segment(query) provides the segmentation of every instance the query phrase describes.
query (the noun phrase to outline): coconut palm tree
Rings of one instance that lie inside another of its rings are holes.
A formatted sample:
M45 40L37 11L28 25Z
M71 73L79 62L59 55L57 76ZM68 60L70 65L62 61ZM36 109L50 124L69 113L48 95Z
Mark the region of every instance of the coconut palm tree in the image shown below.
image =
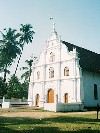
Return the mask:
M19 38L20 34L15 32L17 31L14 29L9 28L7 31L7 29L3 29L7 32L5 34L1 32L2 38L2 40L0 40L0 47L1 45L0 50L0 67L2 71L3 69L4 73L4 80L5 80L7 69L7 67L12 65L12 63L17 56L17 55L21 53L19 41L18 43L17 39Z
M30 78L32 70L32 65L34 61L35 64L37 57L33 57L29 60L27 60L24 62L28 65L19 69L22 70L26 71L21 75L21 79L25 79L23 80L30 82Z
M31 31L32 26L30 24L22 25L21 23L20 33L16 33L16 30L14 29L9 28L8 30L6 29L4 29L5 33L4 33L0 31L1 35L2 35L2 39L0 41L0 73L3 72L4 74L3 82L4 86L3 89L5 88L6 76L7 72L9 72L8 70L8 66L9 68L12 64L12 63L17 56L20 55L17 66L15 72L16 73L19 62L25 43L28 44L30 42L32 42L34 31Z
M20 45L17 39L19 38L20 34L15 32L17 31L14 29L9 28L7 31L7 29L3 29L7 32L5 34L0 31L1 35L2 35L2 39L0 41L0 68L3 69L7 68L7 67L12 65L12 63L17 56L19 53L20 55L21 50L20 49Z
M2 91L3 85L3 79L4 78L0 77L0 100L3 96L3 91L2 93L3 89Z
M16 74L18 68L19 62L20 61L23 50L24 45L27 44L32 43L33 38L33 34L36 33L30 29L32 29L32 26L30 24L26 24L26 25L21 24L20 31L20 33L21 31L20 36L21 34L19 42L21 47L21 53L18 59L18 62L16 67L15 74Z
M4 73L3 84L3 90L5 90L6 75L8 71L9 74L9 70L7 70L8 67L12 65L12 63L17 56L17 55L21 53L20 47L21 47L18 41L18 39L20 36L20 34L15 32L17 31L14 29L9 28L8 30L6 29L4 29L5 33L4 35L4 33L0 31L1 35L2 35L2 39L0 41L0 72L3 72Z
M32 70L31 68L33 60L31 59L32 60L27 60L25 61L27 65L27 66L21 68L20 70L24 70L25 72L21 75L21 79L25 79L24 80L29 82L30 81L30 77Z

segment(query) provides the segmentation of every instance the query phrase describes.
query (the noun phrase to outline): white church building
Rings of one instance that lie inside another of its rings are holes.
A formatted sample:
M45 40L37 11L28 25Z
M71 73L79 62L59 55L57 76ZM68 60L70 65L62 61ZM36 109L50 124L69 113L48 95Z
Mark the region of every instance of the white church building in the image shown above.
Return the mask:
M28 101L30 106L34 106L43 107L45 111L46 110L55 111L68 111L81 110L85 107L95 107L98 102L100 106L100 54L98 54L88 50L69 43L64 41L63 41L59 38L54 26L53 25L53 30L42 52L41 53L37 63L34 65L33 63L32 69L32 73L30 77L29 87L28 94Z

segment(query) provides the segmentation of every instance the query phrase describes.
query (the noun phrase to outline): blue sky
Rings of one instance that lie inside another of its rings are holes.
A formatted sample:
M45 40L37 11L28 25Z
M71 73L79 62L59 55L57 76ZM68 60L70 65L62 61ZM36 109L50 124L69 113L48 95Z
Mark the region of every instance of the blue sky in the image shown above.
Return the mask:
M32 25L33 26L33 30L36 32L34 36L33 43L28 45L24 47L24 51L21 60L19 68L25 64L24 62L25 60L30 58L31 55L38 56L45 44L46 39L47 40L52 29L52 24L49 17L53 17L55 21L56 25L56 32L57 30L59 36L61 36L62 40L64 40L71 43L76 45L90 50L96 52L100 54L100 0L1 0L0 3L0 29L2 32L4 28L10 28L8 27L14 28L18 30L20 25L20 24L24 24L28 23ZM15 65L12 66L13 69L12 74L15 69Z

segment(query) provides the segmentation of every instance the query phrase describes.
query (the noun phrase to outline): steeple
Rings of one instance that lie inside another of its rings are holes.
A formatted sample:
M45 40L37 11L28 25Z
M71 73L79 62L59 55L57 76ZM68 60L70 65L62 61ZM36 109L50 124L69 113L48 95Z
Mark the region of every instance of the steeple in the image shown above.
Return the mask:
M52 24L53 32L55 32L55 23L53 18L50 18L51 21L52 19Z
M50 19L52 22L52 31L50 35L49 40L59 39L58 38L58 37L57 33L55 29L55 23L53 18L50 18Z
M53 18L50 18L50 20L52 23L52 30L48 39L48 45L49 47L53 47L57 45L58 45L59 40L58 35L55 29L55 23Z

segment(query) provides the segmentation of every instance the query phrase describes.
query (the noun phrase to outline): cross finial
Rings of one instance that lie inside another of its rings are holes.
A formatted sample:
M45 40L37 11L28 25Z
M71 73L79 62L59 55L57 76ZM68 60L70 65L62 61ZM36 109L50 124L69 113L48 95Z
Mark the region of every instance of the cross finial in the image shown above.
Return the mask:
M55 32L55 23L53 18L50 18L50 20L52 20L53 32Z

